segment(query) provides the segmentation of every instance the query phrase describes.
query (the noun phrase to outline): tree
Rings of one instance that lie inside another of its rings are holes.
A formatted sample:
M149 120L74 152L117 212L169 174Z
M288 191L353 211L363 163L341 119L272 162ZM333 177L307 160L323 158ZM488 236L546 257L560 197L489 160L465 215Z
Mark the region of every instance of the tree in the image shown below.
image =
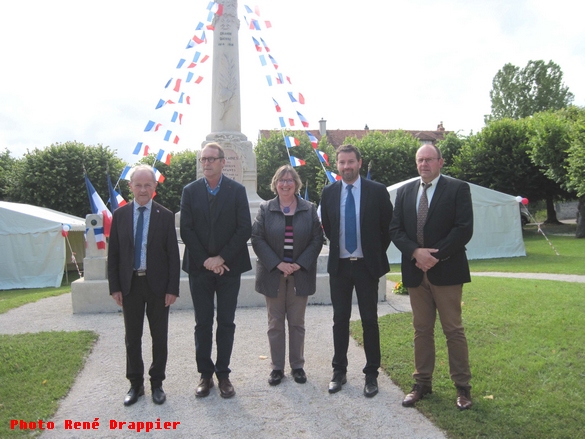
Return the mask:
M43 149L35 148L32 152L28 151L15 168L12 182L8 190L10 200L49 208L84 218L91 212L84 177L84 166L90 180L98 193L106 203L109 197L106 174L108 168L111 175L115 176L120 174L125 165L108 146L86 146L82 143L74 142L58 143Z
M437 142L437 147L441 150L441 154L444 160L444 165L441 173L448 175L452 174L450 169L453 164L455 158L460 152L462 148L466 142L467 136L462 136L450 131L444 139Z
M270 199L275 196L270 187L273 175L280 166L290 163L283 135L279 132L273 132L269 138L261 138L255 148L257 167L257 194L264 199ZM284 136L294 137L300 141L300 145L288 149L290 154L305 161L306 165L295 168L305 186L308 181L309 201L319 202L322 189L328 181L321 164L305 132L285 132ZM324 163L325 168L329 170L335 170L335 153L333 147L327 142L326 138L321 138L318 149L328 155L329 166ZM301 196L304 196L304 187L301 191Z
M552 199L566 193L559 184L552 181L544 175L543 168L534 164L529 156L530 148L529 142L530 134L530 127L527 120L518 120L504 119L490 123L477 134L469 136L450 169L453 176L489 188L516 196L520 195L532 201L545 200L552 205Z
M15 165L16 160L10 156L10 152L6 149L3 153L0 154L0 200L6 200L7 192L12 172Z
M558 110L566 107L573 101L574 96L562 82L563 74L559 66L550 60L548 64L541 60L535 61L530 60L526 67L522 69L509 63L496 73L492 83L493 87L490 92L491 104L491 115L485 116L485 123L506 118L521 119L542 111L551 110Z
M366 177L369 163L372 162L371 179L388 186L400 182L418 175L415 161L416 151L420 146L420 142L410 134L403 131L394 131L383 133L376 131L369 131L362 139L352 138L346 139L346 143L351 143L359 149L362 155L363 162L361 172L362 177Z
M568 151L568 165L569 187L574 190L579 198L579 203L578 212L576 238L585 238L585 114L582 110L579 119L574 123L572 131L572 138L571 145Z

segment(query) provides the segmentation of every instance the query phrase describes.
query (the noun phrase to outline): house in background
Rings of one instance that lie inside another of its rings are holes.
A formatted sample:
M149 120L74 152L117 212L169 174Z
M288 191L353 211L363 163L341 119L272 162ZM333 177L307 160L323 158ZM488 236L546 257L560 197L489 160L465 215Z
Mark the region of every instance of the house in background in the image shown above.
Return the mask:
M353 137L360 139L371 131L367 125L361 130L343 130L339 129L333 130L327 130L326 125L326 120L322 119L318 122L320 126L319 130L307 130L320 141L322 137L327 137L328 142L336 149L344 143L346 138ZM435 131L403 130L419 140L423 144L431 144L435 145L438 141L442 140L451 131L446 131L441 122ZM272 133L277 130L259 130L259 138L269 138ZM386 133L399 130L371 130L376 132Z

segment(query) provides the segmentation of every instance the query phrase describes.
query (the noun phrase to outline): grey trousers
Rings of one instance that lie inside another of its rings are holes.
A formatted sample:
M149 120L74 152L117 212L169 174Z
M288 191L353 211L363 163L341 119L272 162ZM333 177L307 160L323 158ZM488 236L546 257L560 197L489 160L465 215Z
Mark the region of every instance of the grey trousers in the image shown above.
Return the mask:
M294 276L282 276L281 278L277 297L273 298L266 296L268 319L268 329L267 333L271 352L271 366L273 370L285 370L286 339L285 318L288 322L289 344L289 361L291 369L304 368L304 354L305 322L305 312L309 296L297 296L294 284Z

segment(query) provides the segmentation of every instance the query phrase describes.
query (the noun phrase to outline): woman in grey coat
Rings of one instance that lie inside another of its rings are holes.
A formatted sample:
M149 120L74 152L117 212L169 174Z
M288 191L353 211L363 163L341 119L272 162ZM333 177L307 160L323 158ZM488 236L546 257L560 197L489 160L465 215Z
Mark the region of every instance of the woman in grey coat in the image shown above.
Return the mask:
M268 381L270 385L278 385L284 377L286 342L285 318L288 322L289 348L289 361L294 380L298 383L305 383L307 379L304 368L305 311L309 296L316 292L316 281L317 259L323 244L323 233L315 206L299 197L299 193L302 185L300 178L292 166L286 165L278 169L272 179L271 189L277 196L273 199L262 203L253 225L251 242L258 259L255 286L256 291L266 296L268 319L268 337L271 354L271 364L272 370Z

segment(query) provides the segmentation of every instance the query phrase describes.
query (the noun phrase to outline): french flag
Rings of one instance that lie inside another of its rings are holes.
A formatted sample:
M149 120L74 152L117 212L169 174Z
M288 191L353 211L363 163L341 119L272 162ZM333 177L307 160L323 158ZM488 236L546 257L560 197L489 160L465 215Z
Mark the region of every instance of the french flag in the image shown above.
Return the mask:
M153 169L155 173L155 177L157 181L157 182L162 183L165 181L165 177L155 168L153 168Z
M167 131L164 137L164 141L168 141L167 142L171 140L172 132L171 130L167 130ZM176 134L172 140L172 141L174 144L178 144L179 140L179 138Z
M145 156L147 156L149 153L149 146L140 142L138 142L133 152L134 155Z
M106 237L104 233L104 228L102 227L96 228L98 227L94 228L94 233L96 241L97 248L100 249L105 250L106 248ZM87 236L88 229L86 229L86 234Z
M275 106L276 112L281 112L281 108L278 103L274 98L272 98Z
M286 146L289 148L300 145L300 140L294 137L285 136L284 138Z
M112 219L112 214L107 208L105 204L91 183L86 174L85 176L85 180L89 198L92 214L102 214L103 218L104 234L107 237L109 237Z
M297 97L296 99L293 93L294 92L288 92L289 97L293 103L296 102L300 103L301 104L305 104L305 100L303 95L299 92Z
M278 69L278 64L276 60L270 55L268 55L269 58L273 65L274 65L275 69Z
M302 166L306 164L306 162L293 156L290 156L290 160L291 164L293 167Z
M176 111L173 114L172 119L171 117L171 122L176 123L178 119L180 125L181 123L182 125L182 120L183 114Z
M130 180L129 175L129 173L132 168L131 166L127 165L124 169L120 177L120 179L124 179L124 180L128 181Z
M316 152L321 162L327 163L326 164L328 167L329 165L328 158L327 154L317 149L315 149Z
M219 16L221 16L223 13L223 4L221 4L214 2L209 2L208 7L207 5L207 10L214 13Z
M306 131L307 136L308 136L311 143L314 149L317 149L318 147L318 139L308 131Z
M157 124L157 123L151 120L149 120L144 130L144 132L154 131L158 131L158 129L163 125L160 123Z
M301 113L297 111L297 114L301 122L304 127L308 127L309 126L309 122L306 119Z
M157 155L156 160L166 164L166 165L170 165L171 158L171 154L161 149L160 149Z
M342 179L342 177L333 172L329 171L326 171L327 176L330 182L330 183L334 183L334 182Z
M266 43L265 42L261 37L260 39L261 41L266 51L266 52L270 52L270 50Z
M262 51L262 47L261 47L259 42L252 36L253 42L255 47L258 53Z
M114 211L120 207L125 205L126 204L127 204L126 200L115 190L111 182L111 180L109 174L107 176L107 180L109 192L110 199L109 200L112 211Z

